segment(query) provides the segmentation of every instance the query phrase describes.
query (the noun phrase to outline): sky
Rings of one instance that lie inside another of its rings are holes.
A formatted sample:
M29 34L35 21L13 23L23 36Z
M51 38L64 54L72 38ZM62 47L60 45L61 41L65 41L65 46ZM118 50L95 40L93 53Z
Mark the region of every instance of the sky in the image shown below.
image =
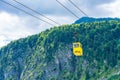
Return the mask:
M25 13L14 8L2 2L1 2L2 0L0 0L0 43L0 47L2 47L9 43L11 41L26 37L30 35L36 34L47 29L50 29L51 27L58 26L60 25L56 24L49 20L39 15L24 7L20 5L12 0L3 0L5 1L13 5L26 11L35 16L39 17L39 18L44 20L54 25L54 26L52 26L46 23L31 16L26 14ZM78 20L75 16L70 13L65 9L55 0L16 0L18 1L42 14L48 17L53 20L62 25L63 24L71 24ZM111 17L115 17L120 18L120 9L119 4L120 6L120 0L70 0L73 2L81 9L90 17ZM79 18L86 16L83 14L70 3L69 0L58 0L67 7L78 16L79 16Z

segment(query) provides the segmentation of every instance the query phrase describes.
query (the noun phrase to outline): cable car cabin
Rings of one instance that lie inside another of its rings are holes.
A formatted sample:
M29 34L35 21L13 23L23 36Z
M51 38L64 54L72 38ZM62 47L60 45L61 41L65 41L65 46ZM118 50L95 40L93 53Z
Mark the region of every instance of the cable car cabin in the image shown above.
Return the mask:
M82 56L83 54L82 46L80 42L77 42L73 43L73 52L75 56Z

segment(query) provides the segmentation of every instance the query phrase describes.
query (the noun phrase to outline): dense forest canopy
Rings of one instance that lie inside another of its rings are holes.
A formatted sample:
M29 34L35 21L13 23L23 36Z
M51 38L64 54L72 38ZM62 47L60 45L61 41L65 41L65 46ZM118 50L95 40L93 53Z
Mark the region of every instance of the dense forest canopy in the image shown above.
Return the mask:
M0 80L80 80L116 80L120 79L120 21L118 20L106 20L102 19L104 20L89 22L80 22L76 24L68 25L64 25L57 27L52 28L49 30L44 31L39 34L38 34L17 40L12 42L6 46L0 49ZM73 55L72 50L72 43L76 41L81 42L83 49L83 56L81 57L77 57ZM75 32L77 32L77 40L75 40L74 35Z

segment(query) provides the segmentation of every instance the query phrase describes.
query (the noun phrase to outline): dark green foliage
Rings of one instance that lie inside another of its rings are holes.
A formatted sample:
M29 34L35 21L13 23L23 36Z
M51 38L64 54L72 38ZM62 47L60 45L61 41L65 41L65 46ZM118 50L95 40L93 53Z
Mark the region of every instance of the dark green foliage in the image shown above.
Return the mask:
M88 22L93 22L98 21L96 22L101 21L106 21L106 22L110 20L113 20L120 21L120 19L118 18L97 18L87 17L83 17L81 18L75 22L75 24Z
M114 75L120 73L120 68L119 70L120 64L120 22L117 20L106 20L104 21L88 23L84 23L68 25L59 26L59 27L52 28L41 33L36 35L30 36L26 38L20 39L16 41L14 41L9 44L1 49L0 50L0 80L52 80L104 80L102 79L111 80L116 80L120 78L120 75ZM73 55L72 50L72 43L76 41L82 43L83 50L84 54L82 57L77 57ZM73 34L77 32L77 36L75 39L75 34Z
M111 76L108 80L119 80L120 79L120 75L113 75L115 76Z

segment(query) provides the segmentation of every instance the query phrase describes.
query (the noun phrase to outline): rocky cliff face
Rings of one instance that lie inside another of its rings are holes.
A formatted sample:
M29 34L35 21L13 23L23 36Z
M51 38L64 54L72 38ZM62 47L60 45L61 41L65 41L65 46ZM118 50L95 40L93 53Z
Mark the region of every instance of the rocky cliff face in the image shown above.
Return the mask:
M1 49L0 50L0 80L119 80L120 78L120 35L119 37L120 31L120 22L115 20L110 20L106 21L102 20L104 21L88 23L84 23L69 25L65 25L47 30L38 34L12 42L6 46ZM78 36L77 41L81 42L83 46L83 52L84 52L83 56L79 57L74 56L72 52L72 43L75 42L74 37L74 32L78 32Z

